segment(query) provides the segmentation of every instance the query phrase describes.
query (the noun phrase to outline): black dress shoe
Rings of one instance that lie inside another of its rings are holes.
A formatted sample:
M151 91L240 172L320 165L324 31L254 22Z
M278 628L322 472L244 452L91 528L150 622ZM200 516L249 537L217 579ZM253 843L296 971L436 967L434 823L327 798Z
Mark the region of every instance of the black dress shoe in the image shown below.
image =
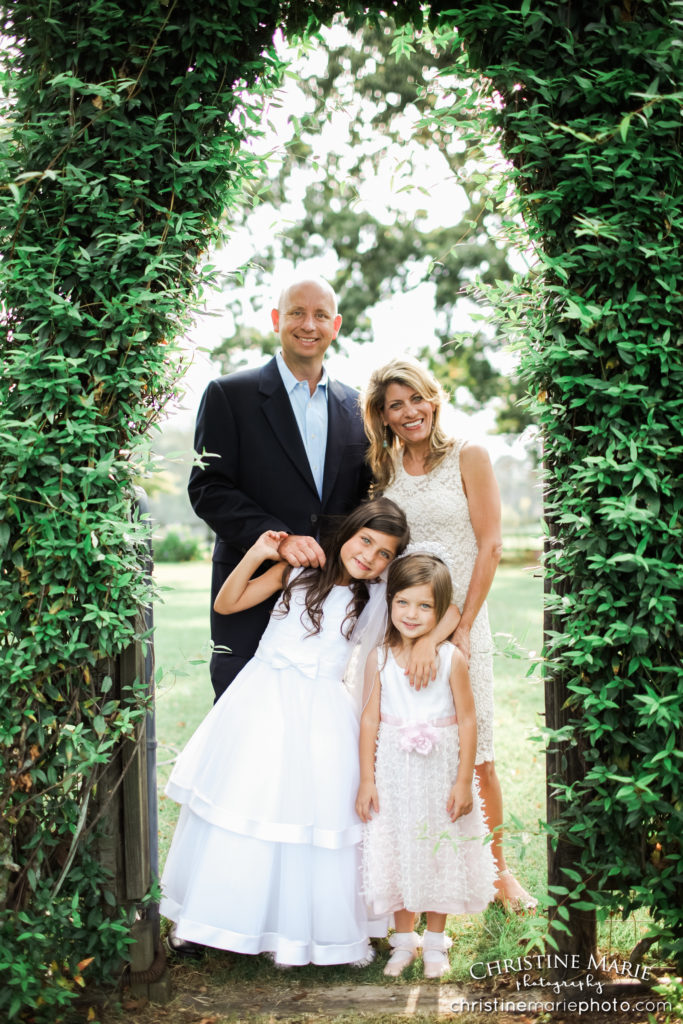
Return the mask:
M200 944L177 937L173 928L166 937L166 944L167 948L171 954L179 957L199 959L203 957L206 947Z

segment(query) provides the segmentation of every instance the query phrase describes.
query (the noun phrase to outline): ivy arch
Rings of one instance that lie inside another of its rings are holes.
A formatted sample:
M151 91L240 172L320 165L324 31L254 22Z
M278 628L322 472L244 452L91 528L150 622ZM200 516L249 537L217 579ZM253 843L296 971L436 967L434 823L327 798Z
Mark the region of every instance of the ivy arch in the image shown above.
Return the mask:
M0 546L2 550L0 667L2 776L0 844L2 974L0 1005L12 1019L30 1007L37 1019L70 999L80 963L94 956L90 975L104 977L125 950L131 907L107 906L108 881L97 853L99 819L87 807L122 741L134 735L145 706L138 686L117 692L107 666L141 631L136 611L148 598L140 571L147 531L133 513L132 486L156 422L181 370L175 342L211 273L198 263L246 183L262 171L247 142L258 129L258 96L277 86L284 70L272 46L273 32L308 33L342 13L353 28L389 13L400 26L432 26L451 38L455 59L477 84L481 134L494 133L509 161L508 198L537 249L539 272L496 298L507 331L519 339L530 397L543 428L547 502L547 687L552 871L559 888L554 938L567 944L584 918L590 945L593 909L649 907L657 935L678 958L683 956L680 781L682 717L680 594L681 508L681 250L682 206L680 136L682 34L674 1L600 0L587 6L550 0L448 0L373 3L285 0L89 0L18 0L1 4L4 34L13 38L4 79L10 98L0 126L3 372L0 382ZM438 116L448 120L473 101L470 91Z

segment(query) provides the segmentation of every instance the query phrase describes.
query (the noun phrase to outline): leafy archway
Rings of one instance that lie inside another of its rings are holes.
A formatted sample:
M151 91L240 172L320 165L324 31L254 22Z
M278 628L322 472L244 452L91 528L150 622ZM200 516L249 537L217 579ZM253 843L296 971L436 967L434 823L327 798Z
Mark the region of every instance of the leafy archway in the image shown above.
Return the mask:
M246 181L261 171L247 144L259 121L257 97L277 84L283 70L271 44L274 29L309 33L341 12L354 27L388 13L401 25L451 32L455 60L475 84L438 115L441 127L468 105L480 112L480 134L495 133L509 162L508 197L536 246L541 270L497 297L508 332L521 338L527 384L543 428L547 491L549 628L546 673L551 725L552 828L560 840L555 865L565 869L555 927L595 906L651 909L659 935L680 958L683 951L680 826L681 627L676 615L681 538L681 253L680 131L682 36L674 2L625 0L574 6L550 0L383 3L169 0L39 2L2 4L5 34L13 38L5 78L11 97L0 129L3 333L0 604L5 627L0 644L2 702L2 985L0 1004L12 1018L27 1008L44 1017L70 998L79 963L93 955L91 975L104 976L125 947L130 909L106 907L107 877L97 855L97 820L88 823L88 801L117 744L143 712L139 693L111 697L104 661L126 648L136 632L135 613L147 594L139 571L146 531L131 515L132 480L179 368L174 344L203 285L198 262Z

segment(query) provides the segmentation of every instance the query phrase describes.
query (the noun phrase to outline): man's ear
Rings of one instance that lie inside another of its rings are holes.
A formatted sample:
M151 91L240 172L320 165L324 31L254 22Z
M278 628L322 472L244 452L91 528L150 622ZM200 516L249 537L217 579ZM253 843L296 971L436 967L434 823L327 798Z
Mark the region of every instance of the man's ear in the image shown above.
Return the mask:
M274 332L277 333L279 332L279 311L276 307L271 310L271 318Z

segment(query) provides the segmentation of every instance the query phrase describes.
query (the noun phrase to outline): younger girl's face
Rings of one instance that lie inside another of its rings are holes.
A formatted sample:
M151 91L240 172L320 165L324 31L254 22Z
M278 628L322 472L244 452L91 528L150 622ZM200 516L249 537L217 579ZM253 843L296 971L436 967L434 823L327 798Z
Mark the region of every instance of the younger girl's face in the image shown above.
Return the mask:
M431 631L436 624L435 604L431 584L425 583L403 589L394 595L391 606L391 622L405 640L414 640Z
M340 549L340 558L344 574L342 581L345 585L350 579L363 580L371 580L377 578L397 553L399 538L365 527L352 536Z

